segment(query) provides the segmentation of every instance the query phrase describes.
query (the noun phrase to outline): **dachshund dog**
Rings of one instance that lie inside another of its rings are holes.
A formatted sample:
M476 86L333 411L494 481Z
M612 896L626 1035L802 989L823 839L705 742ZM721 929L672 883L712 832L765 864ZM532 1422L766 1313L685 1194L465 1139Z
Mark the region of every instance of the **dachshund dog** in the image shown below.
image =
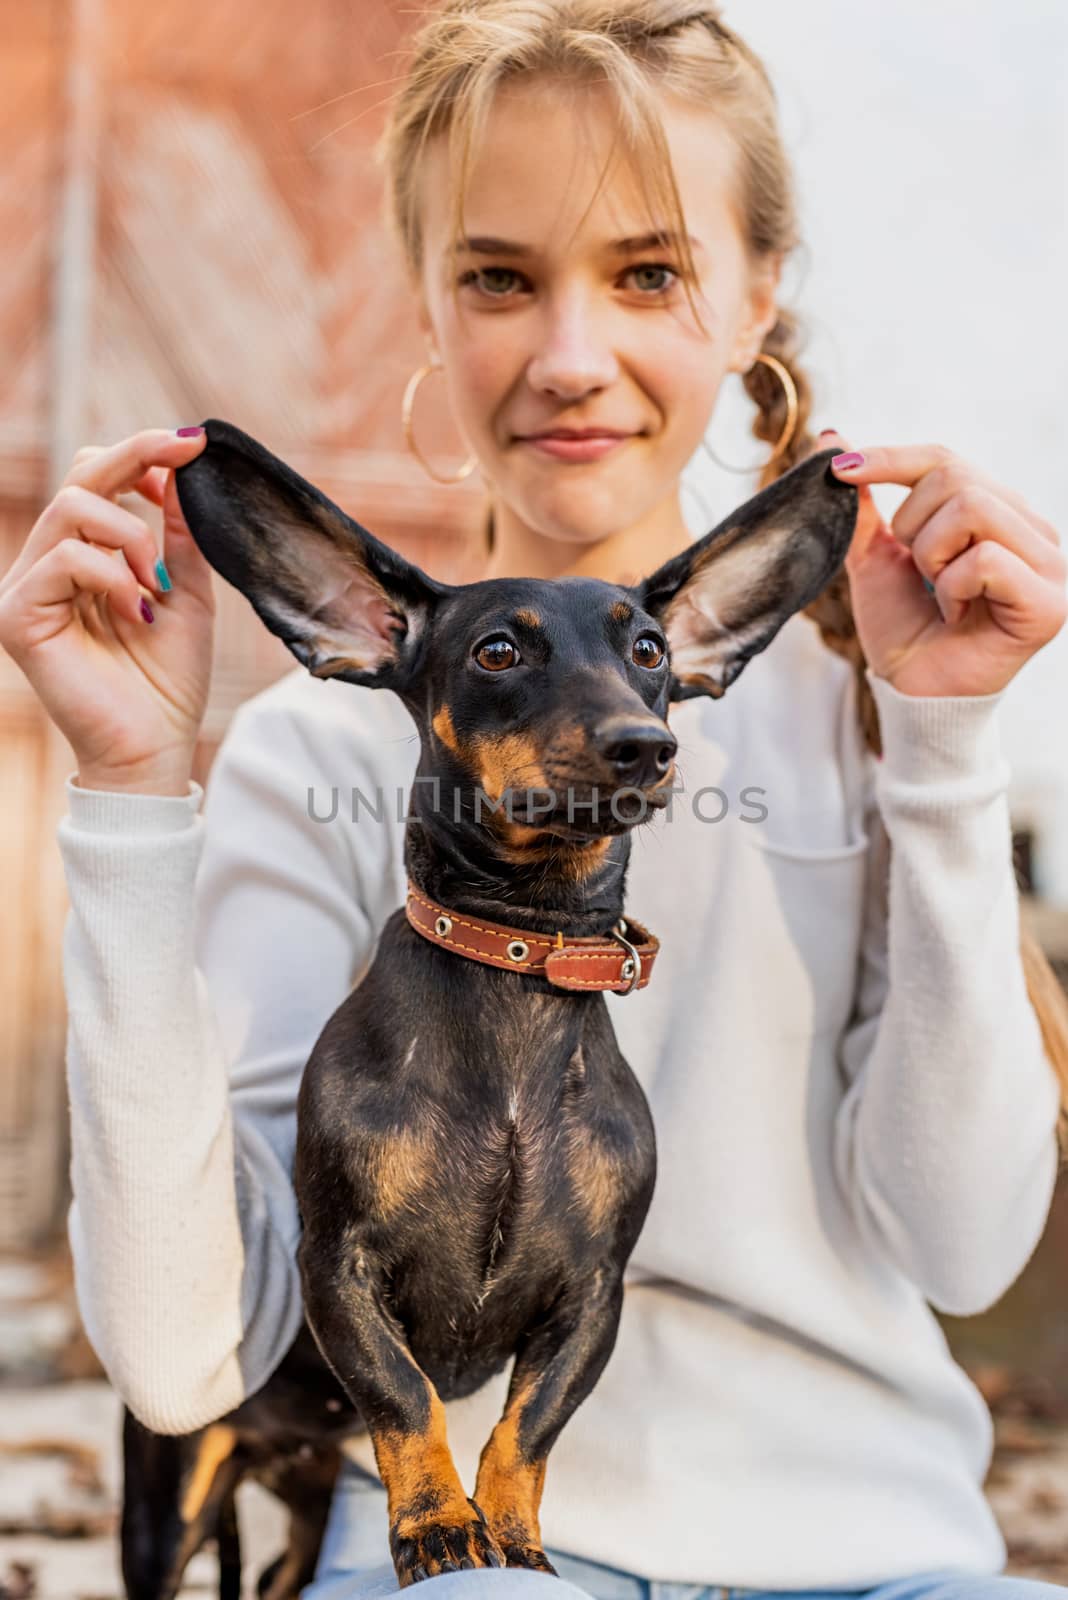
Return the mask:
M368 1430L388 1500L389 1546L400 1586L461 1567L510 1565L554 1572L543 1550L538 1516L548 1455L560 1431L597 1382L615 1343L623 1299L623 1274L653 1196L657 1152L647 1101L617 1046L603 994L645 987L653 973L658 941L622 910L631 830L669 802L677 743L666 722L669 702L701 694L717 697L839 570L856 524L857 490L829 473L830 449L805 460L643 581L625 586L583 577L440 583L403 559L247 434L225 421L208 420L204 452L175 473L182 511L199 549L313 676L392 690L410 711L422 744L404 832L408 899L385 923L371 967L325 1025L303 1072L293 1177L303 1233L297 1254L307 1322L342 1407L327 1414L309 1386L305 1446L330 1453L339 1432ZM172 1547L188 1524L181 1511L212 1504L220 1550L234 1548L226 1486L241 1472L232 1452L254 1453L241 1417L249 1403L215 1426L215 1459L203 1446L169 1493ZM513 1360L505 1409L483 1448L470 1497L449 1454L443 1402L474 1392ZM265 1461L276 1438L301 1439L302 1407L283 1366L253 1401ZM290 1456L281 1477L299 1485L302 1471ZM307 1571L314 1540L297 1521ZM277 1563L264 1594L283 1597ZM273 1422L275 1386L285 1421Z

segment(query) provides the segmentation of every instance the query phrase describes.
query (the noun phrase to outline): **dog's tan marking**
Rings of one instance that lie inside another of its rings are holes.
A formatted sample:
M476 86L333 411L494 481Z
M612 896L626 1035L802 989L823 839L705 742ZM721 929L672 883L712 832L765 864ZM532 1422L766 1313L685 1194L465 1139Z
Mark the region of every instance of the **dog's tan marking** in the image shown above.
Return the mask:
M614 620L625 624L631 619L634 613L633 608L628 602L621 600L614 603L611 609L610 613Z
M539 1512L545 1474L545 1461L530 1461L523 1455L518 1436L523 1411L533 1392L536 1381L532 1376L517 1392L510 1396L505 1410L482 1451L477 1474L474 1498L482 1508L492 1531L499 1540L541 1547Z
M430 1179L433 1148L426 1130L402 1128L388 1135L377 1148L374 1167L373 1190L380 1212L386 1218L392 1217L404 1208L419 1191L425 1189Z
M456 754L460 753L458 739L448 705L443 704L435 714L432 720L432 726L435 734L442 743Z
M482 788L492 801L497 802L508 787L518 791L548 788L541 762L541 751L528 733L518 732L472 739L471 743Z
M575 722L555 730L545 753L546 764L551 766L558 762L565 762L581 758L587 751L588 741L587 734L581 723Z
M499 852L502 859L511 865L522 866L552 861L559 876L575 882L585 881L601 864L611 845L611 838L606 836L585 842L571 841L526 824L509 823L503 818L496 823L500 839Z
M477 1514L469 1504L447 1443L444 1406L432 1385L426 1381L431 1414L425 1432L400 1433L378 1430L372 1438L381 1480L387 1490L389 1519L397 1538L414 1538L427 1521L446 1520L460 1524L477 1521Z
M581 1211L589 1231L593 1234L601 1233L618 1208L620 1185L619 1161L602 1142L591 1137L587 1128L570 1120L567 1125L566 1132L574 1202Z
M351 655L333 657L317 665L307 669L312 676L321 679L331 678L346 670L362 671L371 669L375 664L370 657L361 658Z
M518 623L532 629L541 628L541 619L539 614L531 608L520 608L514 612L514 620Z
M680 682L686 685L699 687L713 699L721 698L725 692L722 685L698 670L682 671L676 674Z
M180 1512L184 1524L193 1523L200 1515L208 1498L218 1470L232 1454L236 1444L237 1434L233 1428L220 1424L213 1424L206 1431L200 1443L190 1477L182 1497Z

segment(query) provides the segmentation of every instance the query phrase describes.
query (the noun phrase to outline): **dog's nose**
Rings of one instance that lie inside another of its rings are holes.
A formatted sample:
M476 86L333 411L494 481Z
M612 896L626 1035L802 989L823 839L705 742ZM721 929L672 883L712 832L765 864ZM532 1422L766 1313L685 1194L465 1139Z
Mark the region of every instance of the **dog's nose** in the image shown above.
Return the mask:
M639 788L654 783L667 773L677 748L677 741L663 723L649 719L640 720L629 717L612 717L599 724L593 731L592 739L596 749L612 765L618 782Z

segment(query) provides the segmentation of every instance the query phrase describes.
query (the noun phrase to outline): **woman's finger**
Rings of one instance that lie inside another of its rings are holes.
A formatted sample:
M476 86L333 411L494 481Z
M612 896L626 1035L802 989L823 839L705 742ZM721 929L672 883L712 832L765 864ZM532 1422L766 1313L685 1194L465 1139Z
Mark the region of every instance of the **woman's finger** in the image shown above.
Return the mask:
M163 557L176 594L193 596L213 613L215 607L212 567L198 547L186 522L179 501L174 473L169 471L162 502L163 512Z
M1042 577L1014 552L991 540L980 541L947 565L935 582L935 591L947 624L952 626L962 621L969 602L985 597L996 623L1008 634L1029 647L1031 653L1054 636L1066 620L1068 604L1063 588Z
M126 493L138 493L159 506L161 502L166 473L165 469L155 466L148 469L144 475L127 489L119 492ZM101 446L84 446L77 451L71 468L80 466L99 456L109 447ZM63 483L76 481L69 472Z
M135 574L109 551L70 537L53 546L0 601L0 642L16 661L63 629L69 620L68 610L84 595L107 596L111 609L141 627L147 620L141 610L142 602Z
M843 564L850 576L866 559L874 545L882 541L890 533L869 489L864 483L858 486L858 507L853 536ZM837 443L842 453L850 449L848 441L837 430L828 428L820 432L814 450L822 451Z
M150 429L135 434L113 446L99 449L94 448L87 458L79 460L83 453L79 452L64 482L85 487L104 497L133 490L152 467L173 468L193 458L204 445L204 434L183 437L170 430Z
M971 484L951 496L918 529L904 537L894 528L898 539L911 549L913 558L923 574L934 580L946 565L980 539L992 540L1012 551L1043 577L1063 584L1068 570L1059 546L1052 546L1028 520L986 488Z
M921 480L898 508L891 521L893 532L903 543L910 544L923 526L942 506L963 495L985 493L998 499L1031 524L1037 537L1059 549L1060 542L1055 530L1035 514L1022 497L960 460L933 469Z
M900 528L917 527L949 496L967 483L984 482L1031 521L1044 539L1059 546L1059 535L1053 525L1033 511L1023 497L988 478L945 446L925 444L896 447L870 447L843 452L846 456L861 455L864 461L857 465L833 467L835 474L853 483L889 483L911 488L913 492L898 509L893 520L895 536Z
M162 505L165 488L168 475L168 469L154 465L126 492L139 494L158 506Z
M157 545L151 529L136 515L81 486L68 484L59 490L40 517L25 545L5 578L4 588L17 581L59 543L71 537L81 537L96 544L122 550L130 567L145 587L158 592L161 587L155 572Z
M153 466L161 466L165 476L168 467L186 464L203 448L206 436L180 437L165 430L147 430L110 448L86 447L78 452L65 482L37 520L15 562L0 582L0 591L18 577L69 531L66 520L55 515L55 506L76 491L87 491L102 501L109 501L113 495L131 490L146 482L152 499L155 485L161 486L158 503L162 504L164 486L159 479L147 477ZM159 588L154 578L146 581L146 586ZM141 524L152 539L146 524Z

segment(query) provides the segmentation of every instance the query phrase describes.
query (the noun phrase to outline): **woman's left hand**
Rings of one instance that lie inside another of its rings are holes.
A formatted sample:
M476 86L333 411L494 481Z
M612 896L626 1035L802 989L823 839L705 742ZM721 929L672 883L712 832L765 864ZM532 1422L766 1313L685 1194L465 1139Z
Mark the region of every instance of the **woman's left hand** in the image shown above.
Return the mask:
M861 491L857 525L845 563L859 640L872 671L903 693L921 696L980 695L1001 691L1028 659L1055 636L1068 616L1065 561L1056 530L1013 491L1002 486L940 445L865 449L863 465L831 469ZM868 485L891 482L911 489L887 526L876 506ZM843 453L852 449L833 429L819 436L819 450L838 443Z

